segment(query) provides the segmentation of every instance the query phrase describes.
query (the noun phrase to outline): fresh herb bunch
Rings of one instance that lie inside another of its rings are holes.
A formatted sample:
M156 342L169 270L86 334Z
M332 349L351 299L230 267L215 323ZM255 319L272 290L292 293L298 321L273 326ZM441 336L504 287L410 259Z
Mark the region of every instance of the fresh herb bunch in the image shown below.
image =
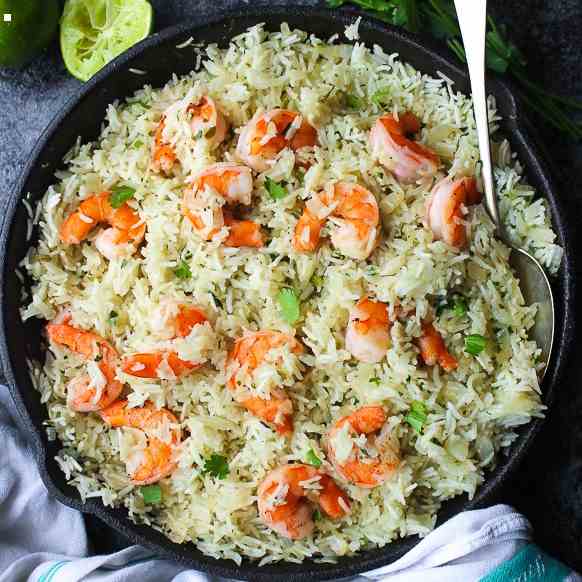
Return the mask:
M523 100L527 107L547 121L550 125L574 139L582 139L582 125L573 121L570 115L573 110L582 110L582 101L560 96L547 92L539 85L529 80L524 56L515 45L505 37L505 29L499 28L489 16L486 44L486 61L489 69L498 73L507 73L513 76L521 87ZM412 32L429 31L437 38L444 40L458 58L465 63L465 55L453 1L449 0L327 0L329 7L336 8L348 3L357 5L375 17L394 25L401 26Z

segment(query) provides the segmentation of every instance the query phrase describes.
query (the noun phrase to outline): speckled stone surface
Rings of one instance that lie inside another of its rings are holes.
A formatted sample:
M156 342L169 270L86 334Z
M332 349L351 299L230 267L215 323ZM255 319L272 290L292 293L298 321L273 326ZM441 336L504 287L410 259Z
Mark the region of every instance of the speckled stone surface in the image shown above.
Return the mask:
M499 501L512 503L533 522L537 542L547 551L582 572L582 363L579 358L573 357L548 420L518 472L500 494ZM531 78L543 83L547 89L582 98L582 2L578 0L490 0L491 10L498 19L506 24L512 38L528 58ZM0 71L0 203L8 195L30 151L51 118L68 99L79 83L67 74L60 60L57 43L22 71ZM534 120L548 149L569 215L575 227L582 226L582 144L574 144L547 128L538 120ZM152 0L156 14L156 30L186 21L206 7L218 9L230 7L235 0ZM95 552L103 552L126 545L125 541L94 518L86 517ZM303 0L289 5L317 5L317 0ZM575 235L581 239L573 242L578 245L582 242L582 228L575 228ZM578 332L574 352L582 335Z

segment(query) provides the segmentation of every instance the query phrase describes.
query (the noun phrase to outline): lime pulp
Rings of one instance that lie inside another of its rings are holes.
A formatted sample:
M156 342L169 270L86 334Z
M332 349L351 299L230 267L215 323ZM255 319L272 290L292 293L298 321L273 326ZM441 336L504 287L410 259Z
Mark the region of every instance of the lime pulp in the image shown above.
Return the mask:
M153 23L153 12L148 0L67 0L64 9L61 21L60 40L61 50L65 65L70 73L85 82L110 61L150 34Z

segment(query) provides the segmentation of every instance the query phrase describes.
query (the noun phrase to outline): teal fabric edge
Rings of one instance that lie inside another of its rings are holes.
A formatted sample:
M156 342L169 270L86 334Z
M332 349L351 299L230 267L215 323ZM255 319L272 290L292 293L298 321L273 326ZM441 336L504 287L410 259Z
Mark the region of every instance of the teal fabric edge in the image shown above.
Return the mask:
M570 569L546 554L535 544L528 544L510 560L504 562L480 580L479 582L563 582L570 575Z
M38 582L48 582L52 581L55 575L63 566L69 562L69 560L62 560L55 563L40 577Z

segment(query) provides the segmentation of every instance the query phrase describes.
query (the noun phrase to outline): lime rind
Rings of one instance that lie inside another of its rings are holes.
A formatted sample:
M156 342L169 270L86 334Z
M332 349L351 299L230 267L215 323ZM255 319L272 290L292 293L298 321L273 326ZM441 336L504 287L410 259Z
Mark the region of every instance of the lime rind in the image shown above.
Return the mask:
M0 67L20 67L27 63L50 44L57 31L60 12L59 0L0 0L0 19L2 14L11 14L11 19L7 21L0 21Z
M147 0L67 0L61 21L61 50L65 64L70 73L85 82L110 61L150 34L153 23L153 9Z

